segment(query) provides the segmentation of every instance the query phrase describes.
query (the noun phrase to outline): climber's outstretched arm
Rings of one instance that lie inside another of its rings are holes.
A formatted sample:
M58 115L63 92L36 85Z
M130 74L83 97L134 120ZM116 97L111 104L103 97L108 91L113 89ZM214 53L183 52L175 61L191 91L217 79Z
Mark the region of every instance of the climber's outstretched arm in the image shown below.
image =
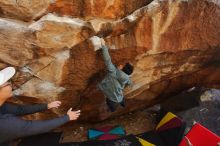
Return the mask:
M116 68L114 64L112 63L110 55L108 49L108 47L104 45L102 45L102 53L105 64L108 72L112 72L111 73L116 71Z
M105 42L103 38L101 38L101 45L103 58L108 72L112 73L116 71L116 68L114 64L112 63L111 58L110 56L108 47L105 45Z
M100 38L96 36L94 36L91 38L90 39L93 44L95 51L99 50L101 48L104 61L108 72L113 73L116 71L116 68L112 62L111 59L108 48L105 44L105 42L103 38Z

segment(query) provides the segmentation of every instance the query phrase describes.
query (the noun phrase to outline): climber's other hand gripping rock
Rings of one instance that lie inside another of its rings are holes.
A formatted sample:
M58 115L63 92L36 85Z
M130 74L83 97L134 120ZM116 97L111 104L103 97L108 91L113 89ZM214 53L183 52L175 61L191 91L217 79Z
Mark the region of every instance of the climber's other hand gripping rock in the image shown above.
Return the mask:
M99 37L95 36L91 37L90 39L94 47L95 52L96 51L98 50L102 47L101 43L101 39Z
M105 46L105 40L102 38L100 38L101 43L101 47Z

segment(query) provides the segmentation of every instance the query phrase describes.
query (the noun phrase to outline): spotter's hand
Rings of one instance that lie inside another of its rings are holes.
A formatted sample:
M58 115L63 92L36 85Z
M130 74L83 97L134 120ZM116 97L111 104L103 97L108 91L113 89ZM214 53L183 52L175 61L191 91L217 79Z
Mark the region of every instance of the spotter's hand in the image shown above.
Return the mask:
M67 113L67 114L69 117L70 121L77 120L79 118L81 110L80 112L80 110L76 111L72 111L72 108L70 108Z
M54 101L52 102L47 105L48 109L54 108L58 108L61 104L61 101Z

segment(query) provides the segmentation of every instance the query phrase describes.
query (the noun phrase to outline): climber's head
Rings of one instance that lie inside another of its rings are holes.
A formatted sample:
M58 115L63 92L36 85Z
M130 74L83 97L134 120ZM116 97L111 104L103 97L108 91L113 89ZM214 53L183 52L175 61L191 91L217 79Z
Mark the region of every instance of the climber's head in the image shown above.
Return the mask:
M14 76L15 72L15 68L11 67L8 67L0 71L0 105L2 105L5 101L11 97L12 97L13 93L12 92L12 87L10 82L8 81Z
M132 64L128 62L123 65L119 65L118 68L122 70L122 71L128 75L131 75L133 72L133 68L134 68Z

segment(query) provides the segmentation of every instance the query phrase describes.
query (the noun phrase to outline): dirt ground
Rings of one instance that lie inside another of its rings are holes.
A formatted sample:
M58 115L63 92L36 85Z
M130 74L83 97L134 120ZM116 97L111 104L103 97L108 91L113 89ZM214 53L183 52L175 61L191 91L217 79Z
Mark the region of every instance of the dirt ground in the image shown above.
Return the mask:
M126 130L126 134L139 134L148 131L152 130L155 126L155 116L157 116L153 113L145 110L141 111L138 111L121 116L113 118L113 119L106 120L102 122L95 124L78 124L74 126L73 125L65 126L65 128L62 128L62 131L65 131L63 135L64 137L62 141L63 142L71 142L86 141L87 139L87 132L89 128L94 128L108 126L114 126L118 125L122 126Z
M210 89L205 89L195 88L195 89L183 92L178 95L171 98L160 104L150 108L133 112L126 115L124 115L103 121L98 123L72 124L67 125L59 130L64 131L63 135L64 139L60 142L78 142L87 140L87 132L89 128L93 128L109 126L115 126L120 125L126 130L126 134L138 134L149 131L153 130L158 120L158 112L161 107L166 111L170 111L182 118L187 124L189 130L193 122L195 121L200 123L218 135L220 134L220 94L220 90Z

